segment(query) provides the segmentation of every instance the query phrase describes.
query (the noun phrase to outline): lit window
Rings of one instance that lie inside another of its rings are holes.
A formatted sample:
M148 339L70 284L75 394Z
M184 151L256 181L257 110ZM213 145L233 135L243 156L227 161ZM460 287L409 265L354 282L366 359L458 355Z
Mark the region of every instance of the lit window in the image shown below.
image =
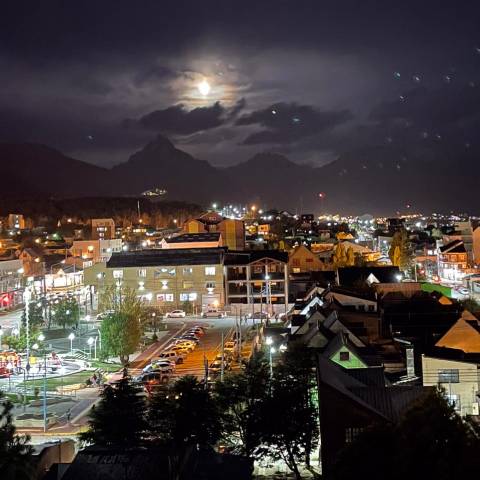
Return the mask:
M198 297L197 293L195 292L192 292L188 293L181 293L180 296L180 301L196 301Z
M147 269L143 268L141 270L140 268L137 272L138 277L140 277L145 278L147 275Z
M206 282L205 286L207 290L208 289L212 289L212 291L215 287L215 282Z
M167 290L168 288L168 281L166 280L162 280L162 288L161 286L162 290Z
M173 302L174 300L174 295L172 294L168 293L166 294L157 294L156 298L158 303L169 302Z
M183 275L185 276L192 275L193 273L193 268L191 267L184 267L183 270Z
M159 278L167 276L175 276L176 272L174 267L162 267L164 268L159 268L154 271L154 278Z
M207 266L209 267L205 267L205 275L208 276L214 276L215 274L216 268L212 266Z
M123 278L123 270L113 270L113 278L118 279L119 279Z
M194 282L192 281L183 281L183 289L192 289L194 286Z

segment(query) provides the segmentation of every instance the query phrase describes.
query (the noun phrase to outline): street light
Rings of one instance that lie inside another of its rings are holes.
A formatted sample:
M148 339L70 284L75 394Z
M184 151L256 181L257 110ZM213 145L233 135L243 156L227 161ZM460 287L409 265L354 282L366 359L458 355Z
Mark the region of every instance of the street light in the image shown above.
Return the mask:
M46 350L44 344L43 346L43 350L44 370L43 393L43 408L44 432L48 431L47 430L47 413L46 390L46 377L47 367ZM38 337L38 341L42 342L45 340L45 336L41 333ZM38 344L34 344L34 348L36 347L38 350Z
M89 346L89 354L90 360L92 356L91 351L92 343L93 345L94 341L93 337L89 337L87 341L87 343Z
M70 340L70 353L73 354L73 341L75 337L74 333L73 332L68 335L68 339Z
M269 356L270 372L270 376L272 379L273 375L273 367L272 354L276 351L274 347L270 347L269 352Z

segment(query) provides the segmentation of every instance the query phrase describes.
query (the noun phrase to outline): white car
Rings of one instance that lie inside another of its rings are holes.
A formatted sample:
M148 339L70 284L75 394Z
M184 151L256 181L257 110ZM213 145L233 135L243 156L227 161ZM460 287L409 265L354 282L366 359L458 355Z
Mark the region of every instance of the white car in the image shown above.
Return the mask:
M170 312L167 312L165 316L167 318L185 318L186 314L185 311L181 310L174 310Z
M232 341L226 341L224 345L224 353L229 353L229 354L234 352L236 346L236 342Z

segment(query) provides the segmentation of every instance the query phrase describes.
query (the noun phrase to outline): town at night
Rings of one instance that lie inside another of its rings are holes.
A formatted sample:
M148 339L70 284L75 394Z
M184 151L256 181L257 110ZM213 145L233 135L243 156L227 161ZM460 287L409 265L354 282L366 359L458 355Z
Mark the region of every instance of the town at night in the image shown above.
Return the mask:
M21 1L3 4L0 19L0 459L0 480L245 480L304 479L343 480L466 479L480 473L480 206L477 196L480 173L480 5L475 2L347 0L143 1Z

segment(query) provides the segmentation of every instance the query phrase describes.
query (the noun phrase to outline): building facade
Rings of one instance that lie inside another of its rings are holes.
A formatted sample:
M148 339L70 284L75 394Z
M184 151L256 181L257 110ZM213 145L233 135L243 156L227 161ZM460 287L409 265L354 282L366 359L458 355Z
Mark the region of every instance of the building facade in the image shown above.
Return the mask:
M455 240L447 244L438 248L438 274L441 281L454 282L461 282L468 270L468 255L462 240Z
M113 253L118 253L122 251L122 239L112 239L82 240L74 240L70 252L73 257L80 257L83 259L90 259L95 263L102 262L106 262L109 260Z
M108 286L117 285L132 288L145 303L164 311L185 307L186 303L196 313L212 308L225 308L225 295L223 277L224 249L218 248L203 248L201 249L158 249L139 251L116 253L106 262L100 262L84 270L84 277L85 285L93 287L94 291L98 293Z
M93 240L99 239L103 240L114 239L115 237L115 223L113 219L109 218L102 219L92 219L92 229L91 236Z
M12 260L8 260L0 261L0 311L9 309L23 303L23 270L22 261L18 259L14 259Z

